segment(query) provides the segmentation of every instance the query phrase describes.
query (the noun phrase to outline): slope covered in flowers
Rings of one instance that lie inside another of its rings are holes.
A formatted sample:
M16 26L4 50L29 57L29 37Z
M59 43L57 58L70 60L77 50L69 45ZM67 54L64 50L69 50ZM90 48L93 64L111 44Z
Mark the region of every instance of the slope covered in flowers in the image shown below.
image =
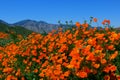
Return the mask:
M58 31L53 31L45 36L41 35L42 34L34 33L30 34L27 38L23 39L22 40L20 36L20 41L16 43L12 42L8 44L5 46L1 46L0 49L0 79L2 80L6 79L7 80L83 80L120 80L120 33L117 33L114 29L108 28L110 23L109 20L104 20L103 25L107 24L106 28L102 28L98 30L97 28L91 28L89 27L90 25L86 23L81 24L77 21L76 26L63 32L61 27ZM0 33L0 38L6 37L8 35L6 34ZM97 22L97 19L94 19L94 22Z

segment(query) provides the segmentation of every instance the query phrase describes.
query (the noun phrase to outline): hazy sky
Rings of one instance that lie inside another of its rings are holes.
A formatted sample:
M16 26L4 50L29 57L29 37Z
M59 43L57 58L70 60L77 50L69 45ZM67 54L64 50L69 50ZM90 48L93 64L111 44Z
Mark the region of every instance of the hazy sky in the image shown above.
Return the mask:
M47 22L50 23L57 23L59 19L60 20L64 23L66 21L74 20L72 21L74 22L78 21L82 23L85 20L89 20L90 15L91 16L93 16L99 19L99 25L103 19L110 19L111 21L111 25L116 26L120 26L120 0L0 0L0 19L5 20L7 22L12 23L25 19L33 19L38 21L42 20Z

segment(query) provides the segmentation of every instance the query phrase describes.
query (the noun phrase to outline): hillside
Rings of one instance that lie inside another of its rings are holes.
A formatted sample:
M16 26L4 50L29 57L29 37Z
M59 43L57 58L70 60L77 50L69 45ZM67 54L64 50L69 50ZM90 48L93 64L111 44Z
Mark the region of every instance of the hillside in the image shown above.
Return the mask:
M6 24L2 23L0 23L0 37L1 35L0 42L0 46L3 46L7 44L8 43L13 42L11 41L18 42L21 40L17 38L23 37L21 38L26 38L27 36L33 32L34 31L31 31L27 29L26 29L23 27L18 26L12 27ZM7 37L7 38L6 39L6 37Z
M109 80L107 79L109 78L105 79L108 75L111 80L119 80L120 74L120 63L119 65L120 59L120 33L117 33L114 29L110 28L105 28L100 29L94 28L89 29L89 25L85 23L81 24L77 22L75 27L67 30L63 32L61 28L60 27L59 31L54 33L52 32L45 35L41 35L40 33L34 33L36 32L29 34L26 38L21 36L29 30L26 30L22 27L11 27L1 24L4 29L4 32L0 32L0 79L3 80Z

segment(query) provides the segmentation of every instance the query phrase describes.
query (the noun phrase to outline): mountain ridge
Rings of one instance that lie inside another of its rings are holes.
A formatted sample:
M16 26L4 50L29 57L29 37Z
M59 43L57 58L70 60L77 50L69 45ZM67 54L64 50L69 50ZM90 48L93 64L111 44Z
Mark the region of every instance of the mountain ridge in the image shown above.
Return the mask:
M29 30L40 33L46 32L47 33L53 30L54 28L56 31L56 28L57 30L60 25L58 24L54 24L48 23L44 21L39 21L28 19L23 20L10 24L5 21L0 19L0 23L2 23L9 26L13 27L18 26L23 27ZM63 29L68 28L68 26L63 24L62 27ZM120 30L120 27L115 28L118 29ZM99 26L98 29L100 28ZM93 27L92 26L92 28L93 28Z
M0 19L0 23L7 24L7 25L9 24L5 21Z
M39 21L28 19L24 19L26 20L23 20L16 22L12 24L10 24L2 20L0 20L0 23L4 23L5 24L13 27L16 26L20 26L25 28L29 30L35 31L36 32L43 33L44 31L48 33L49 32L53 30L53 29L57 29L59 25L57 24L51 24L44 21Z

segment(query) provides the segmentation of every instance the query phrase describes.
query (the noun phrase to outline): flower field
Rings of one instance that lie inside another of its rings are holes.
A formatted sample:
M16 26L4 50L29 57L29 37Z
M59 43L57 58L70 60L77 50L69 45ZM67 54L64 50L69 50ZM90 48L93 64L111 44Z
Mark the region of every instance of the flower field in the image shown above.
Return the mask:
M96 27L92 28L90 28L91 24L90 26L87 22L81 24L78 22L75 23L77 24L73 27L64 31L60 27L58 30L54 30L46 35L39 34L34 32L29 35L25 38L21 37L23 36L18 34L16 38L20 41L14 42L16 41L12 40L3 46L0 46L0 80L120 80L120 33L118 32L114 29L110 28L110 22L109 20L105 20L101 23L106 27L104 28L97 29ZM8 40L10 36L6 33L2 32L0 32L0 39L4 39ZM96 22L98 22L97 21L96 17L91 21Z

